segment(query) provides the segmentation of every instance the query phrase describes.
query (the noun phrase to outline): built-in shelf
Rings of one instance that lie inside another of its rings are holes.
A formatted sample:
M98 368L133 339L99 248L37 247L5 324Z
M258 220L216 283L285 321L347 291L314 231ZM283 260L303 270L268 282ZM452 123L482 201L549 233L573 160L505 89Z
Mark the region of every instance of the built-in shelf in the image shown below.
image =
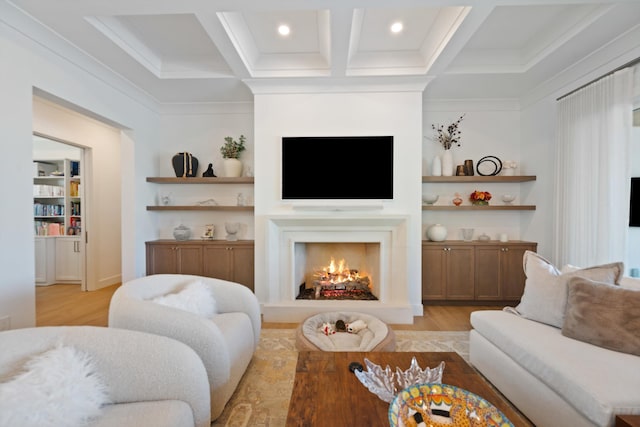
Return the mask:
M254 177L185 177L187 178L179 177L147 177L145 181L149 182L163 184L254 184Z
M186 211L247 211L254 212L254 206L219 206L217 205L211 206L189 205L187 206L170 205L166 206L147 206L146 209L150 211L175 211L179 210Z
M520 182L535 181L537 176L526 175L528 176L422 176L422 182L447 183L476 182Z
M490 205L480 206L464 205L460 206L450 205L423 205L421 210L458 211L466 211L503 210L509 211L518 210L536 210L536 205Z

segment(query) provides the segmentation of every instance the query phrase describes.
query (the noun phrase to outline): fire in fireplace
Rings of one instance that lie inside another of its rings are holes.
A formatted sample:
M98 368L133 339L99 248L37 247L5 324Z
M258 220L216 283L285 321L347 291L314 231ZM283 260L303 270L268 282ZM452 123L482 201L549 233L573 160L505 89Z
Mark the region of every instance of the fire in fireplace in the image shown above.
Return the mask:
M307 286L306 281L300 285L300 291L297 299L335 300L339 299L366 300L375 300L379 299L371 292L371 281L368 275L361 275L357 269L351 269L343 258L337 264L335 260L332 256L329 265L313 272L313 280L311 286Z

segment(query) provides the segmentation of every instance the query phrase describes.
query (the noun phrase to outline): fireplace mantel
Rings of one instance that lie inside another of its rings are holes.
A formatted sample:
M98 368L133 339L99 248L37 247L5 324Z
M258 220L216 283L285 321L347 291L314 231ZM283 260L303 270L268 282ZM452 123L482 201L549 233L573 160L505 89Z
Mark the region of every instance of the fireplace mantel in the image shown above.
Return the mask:
M267 298L263 306L264 321L273 322L298 322L313 314L323 311L357 311L371 314L389 323L413 323L413 316L407 286L407 227L408 217L400 215L336 215L332 216L312 215L282 215L267 217L266 238L267 250ZM295 244L309 242L375 242L380 244L380 280L378 301L326 300L296 300L299 284L295 282L294 272Z

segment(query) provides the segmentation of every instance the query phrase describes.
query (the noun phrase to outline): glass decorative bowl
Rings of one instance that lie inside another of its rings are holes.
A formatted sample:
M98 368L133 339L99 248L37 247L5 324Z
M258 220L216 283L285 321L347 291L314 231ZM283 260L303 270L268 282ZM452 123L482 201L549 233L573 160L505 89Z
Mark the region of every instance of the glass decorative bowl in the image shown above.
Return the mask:
M361 383L366 386L368 390L375 394L382 400L390 404L398 393L402 390L412 385L426 383L441 383L443 371L445 366L444 360L435 368L429 368L421 369L414 356L408 369L404 371L397 367L394 373L388 365L383 369L378 365L373 363L366 358L364 360L367 371L354 370L354 373Z
M423 202L428 205L432 205L439 199L439 195L435 194L424 194L422 197Z

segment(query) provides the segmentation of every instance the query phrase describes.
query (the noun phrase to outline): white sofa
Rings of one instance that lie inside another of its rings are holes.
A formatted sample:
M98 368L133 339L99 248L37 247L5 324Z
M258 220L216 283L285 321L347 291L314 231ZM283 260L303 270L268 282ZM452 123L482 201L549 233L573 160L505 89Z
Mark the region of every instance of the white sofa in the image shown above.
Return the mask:
M68 346L87 354L95 367L95 372L103 379L110 403L102 407L102 416L92 419L88 427L126 426L152 425L158 427L204 427L210 424L209 388L203 363L193 350L181 343L167 338L134 331L90 326L60 326L16 329L0 333L0 383L9 382L26 369L25 364L29 359L53 349L59 345ZM45 411L45 402L36 403L37 411ZM8 411L20 411L19 404ZM59 375L52 378L60 386ZM0 413L0 425L4 416L12 415ZM32 399L40 394L31 392ZM70 413L66 412L61 416L68 417Z
M210 384L211 402L211 420L218 418L231 397L249 364L259 341L261 326L261 318L258 300L251 290L243 285L218 279L190 275L159 274L142 277L122 284L112 296L109 312L109 327L137 330L176 339L191 347L201 358L205 366ZM210 288L215 300L216 312L210 319L191 312L155 303L152 299L160 296L178 292L192 282L201 282Z
M522 412L538 427L567 426L575 427L588 426L614 426L616 414L640 414L640 356L611 350L564 336L561 328L522 317L509 310L474 311L470 317L472 328L470 335L470 362ZM640 290L639 282L625 278L619 283L624 287Z

